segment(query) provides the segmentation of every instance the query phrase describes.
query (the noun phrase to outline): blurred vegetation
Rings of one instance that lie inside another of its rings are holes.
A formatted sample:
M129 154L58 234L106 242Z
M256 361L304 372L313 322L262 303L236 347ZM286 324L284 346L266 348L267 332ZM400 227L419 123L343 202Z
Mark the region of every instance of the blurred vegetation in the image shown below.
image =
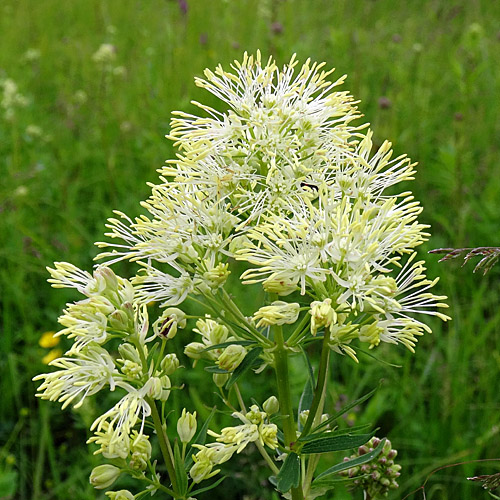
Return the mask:
M88 454L84 441L98 409L88 404L78 412L60 412L56 405L37 401L32 376L46 368L41 360L50 350L38 344L43 332L57 329L56 319L66 301L77 299L69 292L50 290L44 266L63 259L90 270L96 252L92 243L103 238L104 222L114 208L135 216L161 164L175 153L166 139L171 109L192 110L191 98L215 105L192 81L204 68L226 63L258 49L284 63L295 51L300 59L324 60L348 78L346 86L361 101L360 108L373 127L376 141L392 140L397 154L406 153L418 163L416 180L410 187L425 209L422 219L432 225L432 237L422 253L433 276L442 275L440 290L449 296L451 324L432 323L434 334L422 338L415 355L391 348L374 351L378 359L401 365L397 369L365 356L358 365L336 356L330 398L334 402L350 401L384 381L373 400L349 416L353 422L370 422L393 441L403 468L397 499L419 487L431 471L444 464L500 456L500 390L500 321L498 268L483 278L454 263L437 264L438 257L423 252L437 247L468 247L500 244L500 124L498 100L500 93L500 3L491 1L295 0L186 0L87 0L61 1L3 0L0 4L0 101L0 393L0 498L48 500L104 498L88 485L88 473L100 460ZM487 494L464 477L493 471L495 466L484 463L440 470L426 485L426 499L487 498ZM219 493L219 498L272 498L255 455L243 455ZM186 407L207 415L199 397L212 390L203 384L203 371L187 368L184 375L190 390L172 393L172 408ZM260 401L269 395L264 374L258 387L243 386L243 391ZM102 44L112 44L114 57L107 63L92 58ZM299 358L293 369L299 393L305 372ZM5 87L17 85L13 103L5 102ZM335 498L351 498L340 492Z

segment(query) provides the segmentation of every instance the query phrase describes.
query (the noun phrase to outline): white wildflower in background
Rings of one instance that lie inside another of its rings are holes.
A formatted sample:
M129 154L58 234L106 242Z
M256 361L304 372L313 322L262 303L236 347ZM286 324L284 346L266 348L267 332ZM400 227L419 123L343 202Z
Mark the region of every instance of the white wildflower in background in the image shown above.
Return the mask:
M0 106L3 110L5 119L10 122L15 116L16 110L27 106L29 102L28 98L19 92L18 87L15 81L9 78L0 80L0 87L2 91L0 102Z
M116 57L116 49L114 45L107 43L102 43L98 49L92 56L93 61L99 64L109 64L115 61Z

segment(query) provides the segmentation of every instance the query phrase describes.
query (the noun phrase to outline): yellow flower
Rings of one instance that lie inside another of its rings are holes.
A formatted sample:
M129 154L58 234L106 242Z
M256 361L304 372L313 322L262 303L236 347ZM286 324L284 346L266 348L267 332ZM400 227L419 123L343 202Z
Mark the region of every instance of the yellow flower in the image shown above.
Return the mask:
M56 335L54 331L47 331L42 334L39 340L39 345L44 348L50 348L54 347L59 344L60 340L60 338L55 336Z
M48 364L52 361L62 356L63 353L61 349L57 348L58 349L53 349L48 352L42 359L42 363L47 364Z

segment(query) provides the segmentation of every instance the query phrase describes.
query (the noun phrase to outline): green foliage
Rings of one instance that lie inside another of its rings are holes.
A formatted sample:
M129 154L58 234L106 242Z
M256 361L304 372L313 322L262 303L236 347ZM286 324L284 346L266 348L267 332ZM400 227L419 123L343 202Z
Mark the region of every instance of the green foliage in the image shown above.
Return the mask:
M145 183L172 153L171 143L160 139L168 131L169 113L174 108L191 111L190 99L200 99L202 90L193 90L192 79L204 68L239 57L244 50L275 54L282 63L296 50L300 59L326 60L348 75L348 88L363 101L363 108L379 139L392 138L397 152L405 151L419 164L413 190L425 209L424 219L433 225L433 236L427 248L498 244L500 184L497 179L499 122L497 101L500 90L500 55L497 29L500 7L494 2L406 2L396 5L392 0L311 3L304 0L250 2L188 1L188 15L184 17L176 1L118 2L90 0L83 2L4 0L0 6L0 78L12 78L30 102L9 124L0 117L0 258L1 324L0 497L86 500L95 496L87 480L90 469L99 462L82 447L87 426L99 412L90 405L63 415L55 407L34 401L31 377L44 369L40 359L49 351L37 345L42 332L56 329L56 318L64 302L76 298L69 293L50 294L45 267L55 260L68 260L88 269L96 252L90 250L93 241L101 238L104 220L116 206L128 213L140 213L139 202L150 191ZM485 279L448 264L446 270L427 256L431 275L442 274L442 290L450 296L451 326L432 325L435 334L424 339L415 358L386 349L383 358L404 366L399 371L365 358L362 367L334 362L335 387L328 396L334 400L366 393L381 377L387 380L362 413L353 406L341 425L370 421L386 430L399 450L404 469L398 498L419 486L434 467L463 459L500 456L497 422L500 402L496 378L500 361L498 293L495 268ZM458 478L474 475L481 469L469 464L451 475L436 474L428 485L443 499L478 497L482 492ZM102 42L116 46L116 66L125 66L125 75L108 78L91 58ZM196 395L205 391L199 369L189 370L191 403L200 414L210 414ZM308 376L300 358L291 366L299 394ZM174 390L168 403L180 408L189 404ZM42 128L45 138L32 137L26 130L31 123ZM28 61L23 57L30 48L40 49L40 60ZM264 375L254 397L266 396ZM238 486L228 480L227 499Z

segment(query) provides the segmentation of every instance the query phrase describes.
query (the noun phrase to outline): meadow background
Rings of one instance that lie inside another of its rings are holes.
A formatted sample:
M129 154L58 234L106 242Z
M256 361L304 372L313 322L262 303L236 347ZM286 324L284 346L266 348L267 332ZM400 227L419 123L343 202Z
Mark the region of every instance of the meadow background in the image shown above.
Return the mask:
M454 262L437 264L437 256L424 254L433 247L500 245L500 2L473 0L405 0L228 0L118 0L2 0L0 7L0 155L0 498L28 500L105 498L88 485L88 472L100 462L87 451L88 426L99 410L90 403L77 412L35 399L34 375L47 369L43 361L52 349L39 344L43 332L57 330L57 319L66 301L77 299L73 294L49 288L45 266L64 259L89 270L97 252L92 242L102 239L105 220L115 208L132 215L140 214L139 201L149 196L147 181L156 181L156 169L175 153L166 138L172 109L192 111L191 98L214 104L192 81L203 69L240 58L244 50L275 56L281 65L296 51L299 59L323 60L348 77L345 87L361 100L360 108L374 129L375 142L391 139L397 154L406 153L419 164L411 188L424 207L422 220L432 225L432 237L421 251L432 276L442 275L438 291L449 296L451 323L430 322L435 332L422 338L414 355L393 347L376 350L378 359L403 366L398 369L364 356L360 365L335 357L331 400L347 403L384 381L370 402L349 415L350 422L370 422L393 441L403 468L399 491L389 498L400 499L421 485L435 468L456 462L500 457L500 304L498 268L483 277ZM478 485L465 481L468 475L499 471L498 462L467 465L440 470L428 480L426 499L490 498ZM259 471L258 456L244 453L217 495L222 499L272 498ZM200 371L189 370L190 389L171 397L173 408L186 406L206 415L199 396L205 389ZM113 44L115 58L107 64L92 57L103 43ZM265 386L243 388L247 394L267 395ZM14 98L6 96L6 78L16 83ZM305 376L297 366L294 376L299 392ZM335 499L351 498L340 490ZM423 499L421 491L407 498ZM243 484L241 469L250 480Z

